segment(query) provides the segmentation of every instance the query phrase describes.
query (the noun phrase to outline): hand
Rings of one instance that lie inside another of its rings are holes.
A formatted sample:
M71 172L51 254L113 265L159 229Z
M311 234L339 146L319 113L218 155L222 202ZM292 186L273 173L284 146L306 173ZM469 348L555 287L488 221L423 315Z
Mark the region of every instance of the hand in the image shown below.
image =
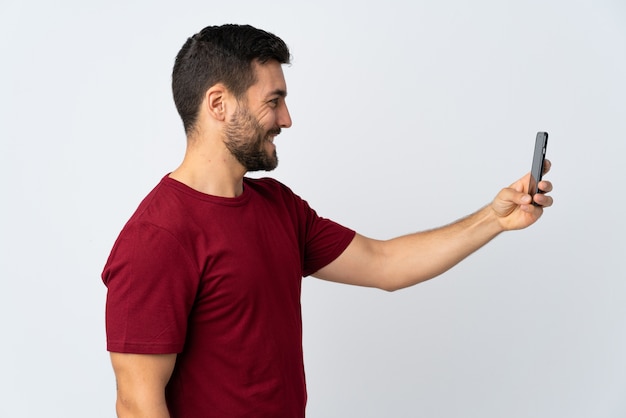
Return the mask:
M531 225L539 219L543 213L543 209L552 205L553 198L545 194L552 191L553 187L551 182L541 180L538 185L539 189L544 193L537 193L532 199L528 192L530 172L509 187L501 190L491 204L491 206L498 219L503 230L513 230L526 228ZM551 162L545 159L544 166L544 174L548 173L551 167ZM532 204L533 199L538 206Z

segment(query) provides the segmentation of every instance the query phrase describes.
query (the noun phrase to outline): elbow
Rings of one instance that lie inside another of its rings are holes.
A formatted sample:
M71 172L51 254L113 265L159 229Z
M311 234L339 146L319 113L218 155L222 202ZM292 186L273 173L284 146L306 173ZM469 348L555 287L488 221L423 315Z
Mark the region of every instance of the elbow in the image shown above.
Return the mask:
M117 417L121 418L128 417L132 417L138 409L136 403L132 402L130 398L125 397L118 393L116 404L116 409Z
M389 293L395 292L404 288L405 288L399 281L388 279L384 279L380 280L376 287L377 288L381 290L385 291Z
M421 275L410 275L397 277L397 276L390 275L388 276L384 276L385 278L378 281L376 287L387 292L395 292L418 284L428 280L435 276Z
M116 413L119 418L128 418L132 417L139 416L142 410L140 401L136 397L130 396L119 391L119 388L116 401Z
M148 416L153 417L169 417L168 409L164 399L148 399L131 395L132 396L126 396L118 392L116 403L116 411L118 418L128 418Z

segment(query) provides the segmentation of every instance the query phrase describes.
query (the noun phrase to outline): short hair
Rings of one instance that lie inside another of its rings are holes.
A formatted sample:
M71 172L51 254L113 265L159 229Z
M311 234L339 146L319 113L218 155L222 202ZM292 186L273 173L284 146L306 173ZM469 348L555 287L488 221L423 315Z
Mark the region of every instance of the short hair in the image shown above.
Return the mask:
M282 64L288 64L290 60L290 52L284 41L275 35L248 25L227 24L219 26L209 26L187 39L176 57L172 75L172 89L175 104L187 134L194 129L201 103L206 92L211 86L221 82L238 99L242 97L249 87L255 83L255 73L252 63L256 61L262 64L274 59Z

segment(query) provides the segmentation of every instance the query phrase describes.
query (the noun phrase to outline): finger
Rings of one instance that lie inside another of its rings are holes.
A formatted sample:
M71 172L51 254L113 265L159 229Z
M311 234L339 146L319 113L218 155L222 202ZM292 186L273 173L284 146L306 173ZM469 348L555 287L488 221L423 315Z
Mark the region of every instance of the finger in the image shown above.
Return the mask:
M553 198L551 196L537 193L539 194L534 195L533 199L536 204L544 208L552 206L553 202Z
M543 169L543 173L544 175L550 171L552 165L550 160L546 159L544 160Z
M542 181L539 182L538 187L542 194L543 193L548 193L552 191L553 190L553 186L551 182L542 180Z

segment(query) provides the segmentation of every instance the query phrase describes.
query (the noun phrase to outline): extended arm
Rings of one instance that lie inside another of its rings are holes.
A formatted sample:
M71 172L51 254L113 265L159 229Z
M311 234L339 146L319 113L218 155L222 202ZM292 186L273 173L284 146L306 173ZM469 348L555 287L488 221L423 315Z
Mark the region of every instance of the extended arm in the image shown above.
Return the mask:
M370 239L357 234L346 250L334 261L317 272L315 276L324 279L349 284L380 288L391 291L411 286L439 275L452 267L504 231L524 228L534 223L541 215L544 208L552 205L552 198L545 194L536 194L533 200L541 206L531 205L531 197L527 193L529 174L508 187L502 190L491 203L473 214L449 225L432 230L412 234L384 241ZM539 187L546 192L550 192L552 188L551 182L541 181ZM546 160L545 171L549 170L550 162Z
M128 354L111 352L111 359L117 382L117 395L116 410L119 418L169 418L169 414L165 399L165 387L171 376L176 360L176 354L155 355L151 354Z

